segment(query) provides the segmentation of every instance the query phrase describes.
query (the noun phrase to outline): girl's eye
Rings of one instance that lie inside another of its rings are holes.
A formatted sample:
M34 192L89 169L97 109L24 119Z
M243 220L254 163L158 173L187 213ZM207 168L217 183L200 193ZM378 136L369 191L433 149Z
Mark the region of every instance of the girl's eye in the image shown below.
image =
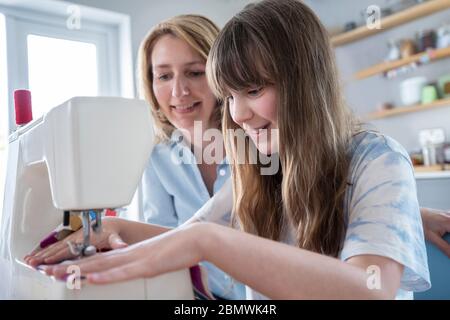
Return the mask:
M248 95L252 96L256 96L262 91L263 87L257 87L259 88L255 88L248 91Z

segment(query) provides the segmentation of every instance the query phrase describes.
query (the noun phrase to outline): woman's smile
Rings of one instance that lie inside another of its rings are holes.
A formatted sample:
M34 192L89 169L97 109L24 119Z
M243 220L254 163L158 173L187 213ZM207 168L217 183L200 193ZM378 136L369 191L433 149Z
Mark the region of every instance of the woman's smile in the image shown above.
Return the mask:
M174 111L178 113L183 114L191 113L197 109L201 106L201 101L198 101L188 104L172 105L171 107Z

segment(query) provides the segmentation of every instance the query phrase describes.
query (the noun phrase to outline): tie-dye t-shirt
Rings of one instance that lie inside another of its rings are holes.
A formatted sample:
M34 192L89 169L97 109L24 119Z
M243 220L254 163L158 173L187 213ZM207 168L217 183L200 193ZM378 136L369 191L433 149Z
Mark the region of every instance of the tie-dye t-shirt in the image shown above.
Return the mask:
M396 299L413 299L413 291L424 291L431 287L422 224L416 192L416 187L413 168L407 153L401 145L394 140L382 134L367 131L355 135L350 146L349 155L351 159L348 181L349 185L346 191L344 209L347 225L346 235L339 258L345 260L358 255L377 255L391 258L404 266L404 271L401 279L400 288L396 295ZM202 208L196 215L202 220L220 222L220 211L221 206L229 208L229 202L231 197L231 183L227 182L219 194ZM264 296L247 287L247 298L254 299L264 299ZM294 238L292 233L287 233L283 242L294 245Z
M384 135L372 132L363 132L354 137L351 147L351 157L349 180L350 185L346 191L344 208L348 221L346 236L340 258L345 260L353 256L365 254L379 255L393 259L404 266L404 271L401 279L400 288L395 298L402 299L412 299L412 291L423 291L430 288L430 282L421 216L417 196L413 166L407 153L401 145L394 140Z

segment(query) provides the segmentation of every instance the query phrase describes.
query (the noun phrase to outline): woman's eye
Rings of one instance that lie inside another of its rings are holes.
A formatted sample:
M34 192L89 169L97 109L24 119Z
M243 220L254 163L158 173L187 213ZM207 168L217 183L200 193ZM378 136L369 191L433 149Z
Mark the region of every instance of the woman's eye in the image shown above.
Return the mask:
M248 95L252 96L256 96L257 95L262 91L263 87L257 87L259 88L255 88L248 91Z
M169 75L167 74L162 74L157 76L158 80L163 81L169 80Z
M193 71L189 73L191 75L189 76L195 77L199 77L204 75L206 73L203 71Z

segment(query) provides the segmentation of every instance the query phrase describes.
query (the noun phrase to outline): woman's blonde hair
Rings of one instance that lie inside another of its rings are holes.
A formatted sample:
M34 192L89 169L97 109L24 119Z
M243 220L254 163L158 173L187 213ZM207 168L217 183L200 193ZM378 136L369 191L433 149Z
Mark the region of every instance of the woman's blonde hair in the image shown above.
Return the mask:
M327 33L317 17L306 5L294 0L266 0L248 6L229 21L220 33L210 52L207 67L208 80L215 94L223 99L233 90L237 91L257 86L273 85L277 92L277 111L279 134L279 159L282 171L274 175L260 175L262 163L249 164L249 147L255 148L252 141L247 139L246 155L247 159L245 164L238 163L236 140L233 131L238 126L232 120L227 101L225 106L222 124L232 171L234 199L234 218L245 230L273 240L280 240L284 233L283 227L289 223L295 228L297 247L336 257L341 249L346 230L344 218L343 203L347 182L349 163L347 152L351 136L355 131L356 126L352 116L342 99L334 58Z
M153 47L160 38L165 35L172 35L187 42L206 62L211 47L219 32L219 28L208 18L198 15L180 15L164 21L158 24L151 29L140 45L138 56L138 80L140 89L140 93L151 106L151 109L155 123L157 141L164 141L169 139L172 133L175 128L160 110L157 100L153 91L153 74L151 62L151 55ZM213 119L215 119L220 127L221 109L218 102L218 106L213 113Z

